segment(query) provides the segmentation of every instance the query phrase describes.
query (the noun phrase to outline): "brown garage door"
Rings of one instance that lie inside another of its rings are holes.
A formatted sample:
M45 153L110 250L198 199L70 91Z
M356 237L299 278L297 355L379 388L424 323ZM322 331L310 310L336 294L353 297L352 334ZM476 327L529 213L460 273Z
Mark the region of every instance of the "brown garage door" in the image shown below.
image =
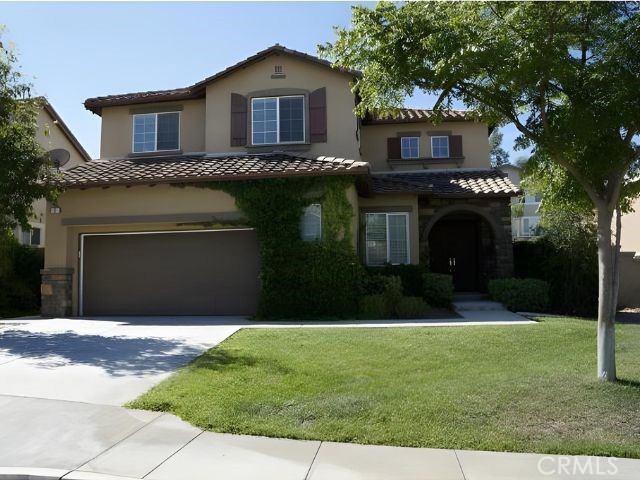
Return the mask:
M255 313L259 289L259 256L256 236L254 230L231 230L223 231L139 234L83 235L82 276L82 314L87 315L249 315Z

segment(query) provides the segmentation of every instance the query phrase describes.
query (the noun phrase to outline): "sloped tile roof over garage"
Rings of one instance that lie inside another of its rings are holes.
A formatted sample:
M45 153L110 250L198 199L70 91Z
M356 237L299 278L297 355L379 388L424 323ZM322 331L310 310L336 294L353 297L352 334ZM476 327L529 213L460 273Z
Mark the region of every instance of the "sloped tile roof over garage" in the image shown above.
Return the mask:
M496 169L485 169L481 170L459 170L432 172L419 172L384 174L372 175L372 183L371 188L372 192L377 194L394 193L411 193L426 194L439 197L475 197L480 196L509 197L519 194L519 189L512 183L504 172Z
M190 183L223 180L242 180L278 177L358 174L366 174L369 170L367 162L330 157L309 158L287 153L271 153L269 154L243 154L230 156L196 155L164 156L160 157L130 158L118 160L97 160L86 163L64 172L63 185L68 188L83 188L97 186L171 183Z

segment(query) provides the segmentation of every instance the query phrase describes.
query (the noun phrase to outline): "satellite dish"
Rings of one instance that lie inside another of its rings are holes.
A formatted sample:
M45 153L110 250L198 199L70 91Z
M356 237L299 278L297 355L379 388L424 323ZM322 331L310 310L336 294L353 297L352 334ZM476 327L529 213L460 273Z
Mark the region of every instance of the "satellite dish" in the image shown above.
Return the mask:
M54 149L48 152L51 160L56 168L59 168L65 165L69 161L70 157L70 152L65 149Z

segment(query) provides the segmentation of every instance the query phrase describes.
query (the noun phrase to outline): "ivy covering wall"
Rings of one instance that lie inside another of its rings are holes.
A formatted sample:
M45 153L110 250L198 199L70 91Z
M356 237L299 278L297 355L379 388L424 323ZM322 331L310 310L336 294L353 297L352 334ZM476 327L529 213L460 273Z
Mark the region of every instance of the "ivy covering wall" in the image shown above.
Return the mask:
M246 181L200 183L194 186L224 191L234 197L237 207L246 215L248 224L255 229L259 243L261 262L261 292L257 314L257 318L336 318L352 316L357 313L363 275L363 269L355 253L352 242L351 224L354 213L345 192L354 182L354 178L347 176L323 176L316 177L277 178ZM306 242L301 239L300 222L305 208L312 203L322 204L322 237L320 241Z

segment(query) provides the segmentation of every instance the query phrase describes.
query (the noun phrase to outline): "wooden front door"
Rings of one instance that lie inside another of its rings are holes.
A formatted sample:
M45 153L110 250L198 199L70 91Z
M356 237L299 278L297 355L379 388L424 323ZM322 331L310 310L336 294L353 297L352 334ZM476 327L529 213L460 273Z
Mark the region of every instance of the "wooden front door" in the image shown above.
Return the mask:
M449 274L453 276L454 291L464 292L477 291L479 287L478 282L478 263L479 259L478 250L478 223L473 220L440 220L433 227L429 236L429 260L431 272Z

